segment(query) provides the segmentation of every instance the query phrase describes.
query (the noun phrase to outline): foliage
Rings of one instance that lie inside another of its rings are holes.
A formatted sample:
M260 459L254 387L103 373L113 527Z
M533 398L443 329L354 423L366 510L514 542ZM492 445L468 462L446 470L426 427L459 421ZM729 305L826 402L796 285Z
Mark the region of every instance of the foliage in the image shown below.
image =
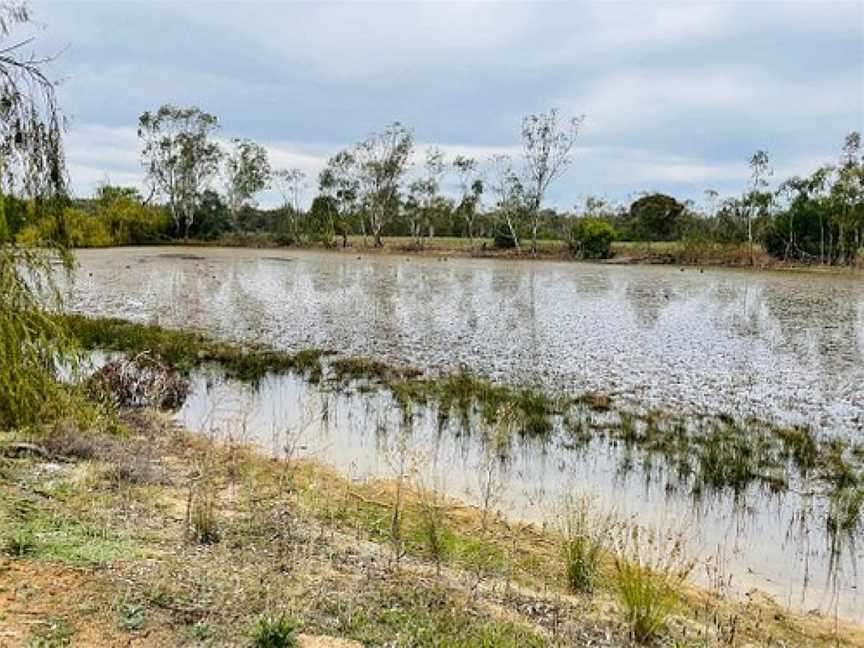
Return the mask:
M685 207L672 197L664 194L656 193L644 196L633 202L629 209L632 230L640 240L653 241L667 241L676 239L679 235L681 222Z
M61 251L42 250L14 245L5 213L5 197L0 191L0 426L15 427L39 422L48 406L56 407L64 399L55 379L60 367L74 366L77 358L75 346L61 325L48 315L45 308L57 308L60 303L60 293L54 280L54 262L59 260L63 268L71 270L71 257ZM61 138L62 118L56 106L53 86L43 74L41 61L33 57L24 58L22 48L30 41L23 41L5 48L0 55L0 150L4 162L2 172L6 187L20 187L30 198L31 215L39 216L64 189L64 161ZM14 26L29 22L28 11L21 5L3 4L0 8L0 40L6 40Z
M669 618L678 606L682 589L694 567L694 562L686 556L683 537L679 534L669 533L634 526L622 534L615 555L615 589L633 640L643 644L653 641L664 628Z
M267 616L260 618L251 631L251 645L255 648L290 648L298 645L295 637L295 633L299 625L295 620L285 615L275 617Z
M397 216L399 211L398 196L401 179L407 169L413 149L413 135L409 129L397 121L385 127L382 131L370 134L367 138L353 147L350 157L353 161L353 174L360 208L377 247L382 247L382 231L385 225Z
M568 501L564 511L561 530L563 541L562 551L565 567L566 582L571 591L579 593L592 593L597 586L602 558L611 548L611 532L614 525L614 518L608 514L598 514L591 499L583 498Z
M531 114L524 117L522 123L522 142L525 165L525 177L523 184L526 190L528 211L531 217L532 253L536 255L539 220L539 211L545 194L552 183L566 171L572 161L571 153L585 116L577 116L560 122L557 110L553 108L546 113Z
M142 142L142 158L148 180L154 189L167 197L170 211L177 233L188 237L205 183L216 173L222 153L218 145L209 138L218 128L218 118L196 107L180 108L166 103L155 112L146 111L139 118L138 135Z
M204 240L214 240L231 231L234 227L231 211L218 193L207 188L202 194L193 223L190 228L190 236Z
M570 251L575 255L583 258L596 259L605 259L613 256L612 243L615 239L617 234L613 226L605 220L594 218L581 218L573 221L567 231L567 240Z
M267 151L264 147L248 139L233 138L232 147L225 156L225 174L227 201L232 213L236 217L244 205L250 204L255 194L267 188L270 182L271 172Z

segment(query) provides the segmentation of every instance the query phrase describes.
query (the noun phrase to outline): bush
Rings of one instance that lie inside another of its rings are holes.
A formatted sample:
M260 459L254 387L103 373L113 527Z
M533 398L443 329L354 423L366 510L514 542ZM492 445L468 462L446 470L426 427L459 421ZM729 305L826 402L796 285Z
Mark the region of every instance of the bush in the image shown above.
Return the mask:
M605 220L596 218L581 218L572 223L567 234L567 240L570 251L575 255L582 258L597 259L605 259L613 256L612 247L612 242L616 239L617 235L613 226Z

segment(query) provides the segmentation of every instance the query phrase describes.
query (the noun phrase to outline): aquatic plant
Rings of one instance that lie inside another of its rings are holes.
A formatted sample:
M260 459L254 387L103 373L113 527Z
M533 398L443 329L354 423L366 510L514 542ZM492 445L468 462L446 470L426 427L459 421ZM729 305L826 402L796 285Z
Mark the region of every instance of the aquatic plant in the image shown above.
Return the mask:
M308 349L294 354L278 351L263 345L245 345L215 340L201 333L167 329L156 325L139 324L116 318L99 318L73 314L68 314L56 318L57 322L64 325L85 349L115 351L133 355L147 353L154 358L184 372L208 363L215 363L224 370L228 376L250 381L257 381L270 372L296 371L304 374L314 381L321 378L322 372L320 360L330 352L322 349Z

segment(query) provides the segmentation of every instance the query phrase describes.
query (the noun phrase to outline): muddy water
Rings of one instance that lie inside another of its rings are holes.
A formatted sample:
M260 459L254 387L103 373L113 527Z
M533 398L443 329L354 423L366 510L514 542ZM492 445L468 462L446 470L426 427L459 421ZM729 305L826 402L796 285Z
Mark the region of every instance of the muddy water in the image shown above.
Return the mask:
M290 350L316 346L413 364L425 369L450 369L462 363L497 380L539 384L574 392L595 389L644 405L809 423L827 434L864 437L864 280L859 276L823 276L668 268L366 256L304 252L149 248L79 252L80 269L68 297L72 310L205 330L214 335L265 342ZM507 465L495 467L496 508L514 517L546 521L566 492L590 490L621 514L634 514L644 522L688 527L702 556L719 556L738 591L757 585L793 608L836 610L843 616L864 620L859 565L864 558L861 543L845 547L837 569L832 570L822 517L801 520L802 503L797 496L722 498L695 503L685 494L671 494L641 466L622 472L622 456L613 449L570 450L562 434L546 444L518 442ZM244 436L280 453L287 444L295 454L317 456L358 477L392 474L399 451L394 438L408 439L406 451L426 473L424 480L475 502L482 499L481 475L494 469L477 438L439 432L431 411L406 430L385 394L329 394L289 376L267 379L258 390L197 376L194 394L179 416L188 426L221 435Z

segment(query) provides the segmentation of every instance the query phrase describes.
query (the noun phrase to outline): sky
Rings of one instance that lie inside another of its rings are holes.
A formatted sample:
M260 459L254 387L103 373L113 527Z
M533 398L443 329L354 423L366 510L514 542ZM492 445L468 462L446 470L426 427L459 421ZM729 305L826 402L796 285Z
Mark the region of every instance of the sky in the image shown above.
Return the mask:
M465 154L483 160L496 153L519 154L521 116L555 107L565 115L586 115L570 169L549 191L548 205L569 210L590 194L625 203L638 191L661 191L699 201L708 187L726 195L741 192L749 175L747 160L757 148L769 151L776 178L805 173L837 158L845 133L864 129L864 1L822 1L485 3L475 2L302 3L206 2L62 2L34 0L30 7L40 26L32 49L40 53L60 53L49 69L50 77L60 80L59 101L68 118L67 160L74 193L88 197L101 182L141 186L144 180L136 128L139 114L165 104L196 105L220 118L220 138L247 137L266 145L275 167L300 167L311 177L306 202L314 195L315 178L330 155L396 120L411 126L420 151L434 143L450 155ZM260 198L264 206L277 200L270 191Z

